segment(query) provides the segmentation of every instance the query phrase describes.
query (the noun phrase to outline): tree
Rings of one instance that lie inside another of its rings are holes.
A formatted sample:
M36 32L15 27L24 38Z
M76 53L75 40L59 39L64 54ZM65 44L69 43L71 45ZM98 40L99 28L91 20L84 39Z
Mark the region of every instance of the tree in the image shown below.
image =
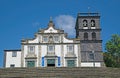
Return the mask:
M104 53L104 60L107 67L120 67L120 35L115 34L111 36L113 37L108 41L107 42L105 46L105 48L107 52Z

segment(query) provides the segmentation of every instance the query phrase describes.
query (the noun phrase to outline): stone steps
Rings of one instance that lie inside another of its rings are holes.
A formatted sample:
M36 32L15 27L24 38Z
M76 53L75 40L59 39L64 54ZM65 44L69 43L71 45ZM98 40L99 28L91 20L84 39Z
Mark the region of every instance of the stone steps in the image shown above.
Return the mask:
M120 78L120 69L114 68L85 68L75 67L71 68L65 67L58 68L54 67L45 67L43 68L37 67L35 68L1 68L0 71L0 78Z

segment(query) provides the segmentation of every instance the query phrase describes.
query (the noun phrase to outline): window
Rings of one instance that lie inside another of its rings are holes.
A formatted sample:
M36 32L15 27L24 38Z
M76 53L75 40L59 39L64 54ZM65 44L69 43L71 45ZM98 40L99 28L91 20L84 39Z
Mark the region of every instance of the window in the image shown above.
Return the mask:
M17 57L17 52L15 51L13 52L12 53L12 57Z
M86 27L88 26L87 20L83 20L83 26Z
M47 36L43 36L43 40L44 42L48 42L48 37Z
M92 40L96 40L96 33L94 31L92 34Z
M94 60L94 53L90 53L89 56L90 59L93 60Z
M50 43L51 42L53 41L53 37L51 35L49 38Z
M73 52L73 45L68 45L67 48L68 53L69 52Z
M70 67L75 67L75 60L67 60L67 66Z
M91 20L91 27L95 27L95 21L93 20Z
M35 61L27 61L27 67L35 67Z
M48 45L48 52L54 52L54 46L52 45Z
M15 64L11 64L10 67L13 68L15 67Z
M59 36L54 36L54 41L57 42L59 41Z
M84 40L88 40L88 33L86 33L88 32L84 33Z
M29 53L34 53L35 51L35 46L29 46Z

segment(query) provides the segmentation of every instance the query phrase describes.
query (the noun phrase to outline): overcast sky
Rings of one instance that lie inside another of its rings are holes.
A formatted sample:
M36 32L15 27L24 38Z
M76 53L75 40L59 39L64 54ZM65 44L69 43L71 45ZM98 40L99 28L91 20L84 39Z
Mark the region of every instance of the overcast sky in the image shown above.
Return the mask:
M68 33L68 36L74 38L75 36L75 25L77 14L77 13L82 12L99 12L101 16L101 24L102 32L103 46L103 50L104 52L104 47L107 40L109 40L111 35L114 34L120 34L120 24L119 26L120 20L120 0L0 0L0 45L0 55L1 59L0 60L0 67L4 66L3 65L4 51L2 50L9 49L20 49L21 47L21 39L28 38L34 38L34 33L38 31L38 29L41 29L46 28L50 19L50 17L52 17L55 24L56 28L65 29L65 32ZM88 8L88 7L90 7L89 11Z

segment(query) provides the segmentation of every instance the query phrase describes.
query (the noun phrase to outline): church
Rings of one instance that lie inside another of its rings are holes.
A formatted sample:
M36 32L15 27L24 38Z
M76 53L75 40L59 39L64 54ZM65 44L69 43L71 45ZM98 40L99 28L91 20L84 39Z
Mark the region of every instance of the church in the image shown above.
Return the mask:
M33 34L36 36L32 39L22 39L21 42L21 48L19 49L9 50L4 50L4 66L5 68L14 67L104 67L104 64L102 52L102 47L101 32L100 21L100 17L99 13L78 13L76 21L75 29L76 31L76 38L68 38L66 33L64 33L64 30L55 28L55 25L52 20L49 21L48 26L48 27L44 29L40 29L37 33Z

